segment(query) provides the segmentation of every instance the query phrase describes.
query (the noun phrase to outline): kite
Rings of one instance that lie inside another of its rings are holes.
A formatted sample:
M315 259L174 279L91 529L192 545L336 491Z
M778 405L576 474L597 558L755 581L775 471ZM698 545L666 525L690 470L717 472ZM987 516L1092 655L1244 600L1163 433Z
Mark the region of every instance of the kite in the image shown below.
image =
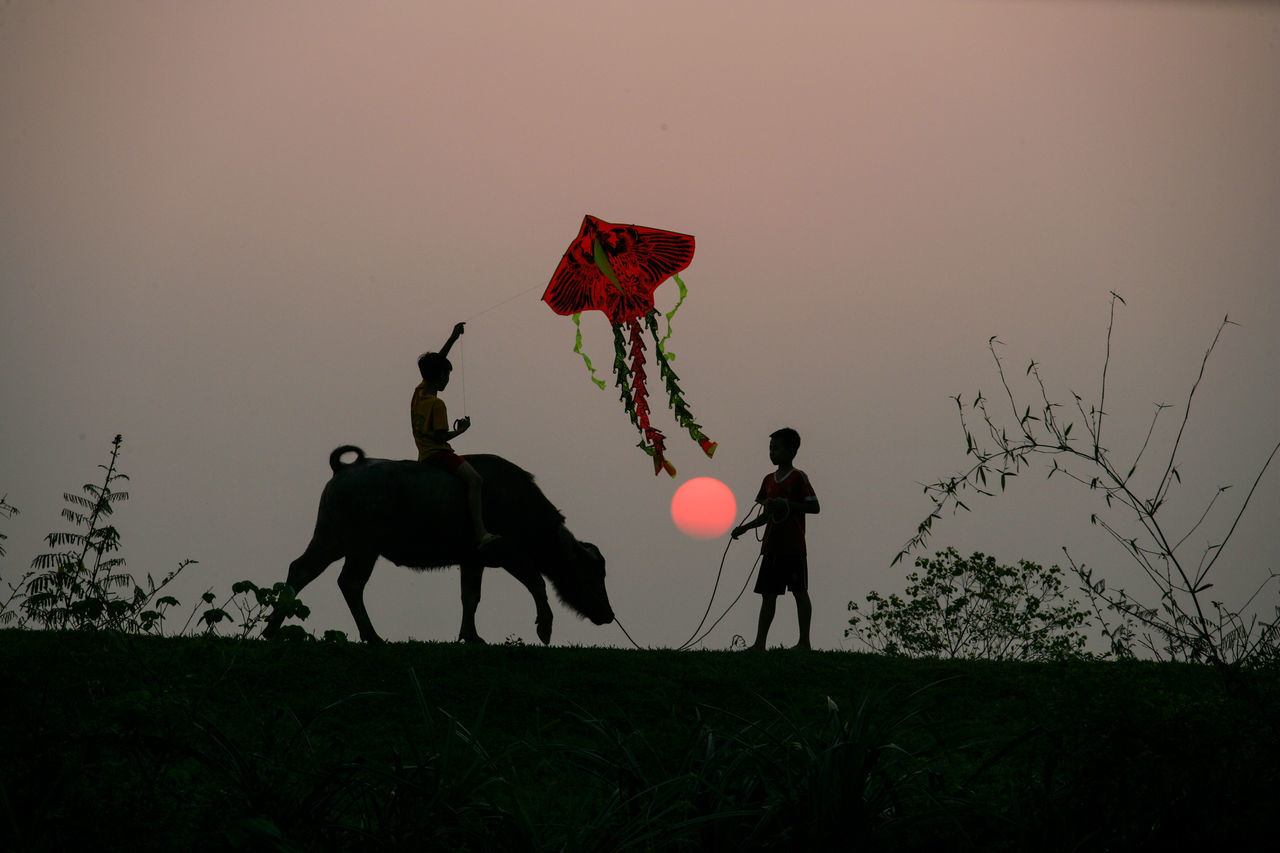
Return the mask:
M643 330L647 326L654 342L654 353L676 422L688 432L710 458L718 445L707 438L693 418L670 364L674 357L664 347L671 334L671 320L688 292L678 274L692 262L695 240L690 235L639 226L611 224L588 214L541 297L558 315L572 316L577 330L574 352L582 356L594 383L603 390L606 381L598 379L589 356L582 351L581 312L596 309L607 315L612 326L615 348L614 371L625 410L642 436L639 446L654 459L655 475L664 470L674 478L675 468L665 457L666 437L650 423ZM668 314L666 335L660 338L653 292L670 277L679 286L679 300Z

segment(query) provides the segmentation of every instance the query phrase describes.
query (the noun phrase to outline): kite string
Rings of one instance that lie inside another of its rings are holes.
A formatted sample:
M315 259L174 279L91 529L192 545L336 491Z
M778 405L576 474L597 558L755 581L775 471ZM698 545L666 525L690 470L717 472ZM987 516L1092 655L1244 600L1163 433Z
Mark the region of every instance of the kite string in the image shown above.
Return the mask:
M536 284L527 288L497 302L469 316L463 322L469 322L480 316L505 305L526 294L540 287L544 287L546 285Z
M468 413L465 372L465 344L460 337L458 341L459 347L459 376L462 395L462 408L463 416L467 417Z
M461 322L468 323L489 312L505 305L536 289L541 285L535 284L469 315ZM459 349L459 384L461 386L462 408L464 418L468 413L465 374L465 345L460 337L458 341Z

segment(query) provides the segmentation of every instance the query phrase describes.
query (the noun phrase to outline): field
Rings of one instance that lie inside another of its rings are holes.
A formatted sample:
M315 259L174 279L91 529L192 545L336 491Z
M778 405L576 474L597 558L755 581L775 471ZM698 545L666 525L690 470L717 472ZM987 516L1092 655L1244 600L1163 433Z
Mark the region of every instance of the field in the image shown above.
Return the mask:
M434 644L287 643L0 630L5 697L0 718L0 849L490 850L732 849L1167 850L1248 845L1274 835L1276 795L1280 788L1279 680L1274 673L1226 675L1206 667L1149 663L1021 664L908 660L842 652L691 652Z

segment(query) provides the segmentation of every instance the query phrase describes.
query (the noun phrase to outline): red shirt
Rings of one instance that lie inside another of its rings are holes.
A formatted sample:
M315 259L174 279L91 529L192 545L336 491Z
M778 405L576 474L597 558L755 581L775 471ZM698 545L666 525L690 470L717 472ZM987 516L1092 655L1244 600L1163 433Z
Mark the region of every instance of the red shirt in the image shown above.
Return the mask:
M771 520L767 523L761 549L761 554L777 556L797 556L806 554L805 529L805 513L792 509L779 520ZM798 469L793 469L779 480L776 472L766 475L756 498L756 502L762 503L771 498L780 498L795 502L817 501L816 495L805 473Z

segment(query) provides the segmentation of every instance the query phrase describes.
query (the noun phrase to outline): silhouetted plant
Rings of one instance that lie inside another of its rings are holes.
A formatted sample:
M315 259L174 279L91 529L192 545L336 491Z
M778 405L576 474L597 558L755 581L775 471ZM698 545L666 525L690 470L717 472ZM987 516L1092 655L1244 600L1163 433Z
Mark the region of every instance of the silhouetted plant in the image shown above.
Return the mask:
M293 589L283 582L278 582L270 587L260 587L252 581L243 580L233 584L231 594L220 604L216 604L217 597L210 589L201 595L201 603L195 606L179 634L186 634L202 605L208 605L200 614L196 624L203 626L204 633L216 633L219 626L224 624L239 624L238 636L242 639L258 629L277 605L290 617L306 619L311 611L297 598ZM327 640L345 640L345 633L338 631L327 631L323 638ZM228 608L234 608L238 616L238 620L229 612ZM307 638L313 638L302 629Z
M14 515L19 514L18 509L7 502L7 495L0 496L0 515L6 519L10 518ZM7 539L7 535L0 532L0 543ZM5 556L5 550L2 544L0 544L0 556Z
M116 504L128 499L128 494L117 487L129 478L117 468L123 439L116 435L108 464L97 466L105 471L101 484L86 484L82 494L64 493L62 516L79 530L50 533L45 540L53 550L35 557L28 572L15 584L9 584L10 594L0 606L0 625L15 622L19 629L33 624L46 628L111 630L131 634L164 634L167 611L180 605L178 599L162 592L196 560L184 559L157 583L148 573L145 588L135 583L133 576L124 570L125 560L119 556L120 533L109 521ZM219 605L212 590L205 592L178 634L186 634L199 612L197 623L206 634L217 633L220 626L234 622L228 607L238 612L241 639L256 630L278 602L288 613L305 619L309 611L284 582L264 589L247 580L234 584L231 595ZM0 498L0 514L10 515L17 511Z
M847 605L852 615L844 636L856 638L873 651L912 657L973 658L1000 660L1054 660L1089 657L1082 628L1088 627L1088 615L1063 587L1063 571L1057 564L1047 568L1023 559L1015 566L1000 565L995 558L978 552L965 559L953 548L947 548L932 559L920 556L914 564L925 573L908 573L905 597L893 593L886 598L874 590L866 596L871 609L866 615L855 601Z
M1034 405L1021 402L1010 387L994 336L988 342L1009 408L1009 421L991 414L980 391L969 407L956 395L967 454L976 460L966 471L923 487L935 506L892 563L923 546L944 509L968 510L960 494L970 490L979 495L992 496L996 479L1002 492L1010 479L1044 458L1049 462L1048 477L1060 474L1101 495L1107 509L1122 508L1138 529L1130 533L1095 512L1090 522L1103 528L1141 568L1159 597L1154 606L1120 588L1108 588L1104 578L1072 560L1070 564L1099 615L1104 608L1139 626L1136 633L1126 624L1105 627L1115 650L1135 641L1160 658L1245 666L1275 660L1280 642L1280 606L1269 622L1242 613L1279 576L1273 571L1241 609L1233 610L1207 598L1210 576L1280 446L1280 441L1271 449L1220 541L1207 547L1193 565L1180 551L1193 533L1199 529L1228 485L1219 488L1191 528L1179 535L1168 529L1161 512L1174 485L1182 482L1176 463L1183 435L1206 365L1225 327L1234 323L1225 317L1206 352L1184 405L1180 424L1154 489L1144 498L1133 480L1166 404L1158 404L1147 433L1131 464L1119 463L1103 441L1106 421L1107 381L1116 304L1125 301L1113 292L1098 401L1086 410L1082 396L1070 391L1079 420L1050 398L1034 359L1025 372L1036 380L1039 399ZM976 436L966 417L975 412L985 427Z
M9 583L9 595L0 605L0 625L8 624L15 618L16 614L10 610L11 603L18 594L18 586ZM17 508L7 502L7 495L0 497L0 515L6 519L10 518L14 515L19 514ZM7 534L0 533L0 543L7 539ZM0 544L0 558L6 553L2 544Z
M116 468L123 438L118 434L113 441L108 465L99 465L106 472L101 485L85 484L83 494L63 493L67 505L62 511L62 517L84 531L53 532L46 537L47 544L56 550L39 555L31 562L36 574L26 582L21 608L29 618L48 628L117 627L133 604L113 591L132 585L132 578L123 572L124 558L108 556L120 549L120 537L116 528L108 522L116 503L128 500L128 493L116 489L119 482L129 479Z

